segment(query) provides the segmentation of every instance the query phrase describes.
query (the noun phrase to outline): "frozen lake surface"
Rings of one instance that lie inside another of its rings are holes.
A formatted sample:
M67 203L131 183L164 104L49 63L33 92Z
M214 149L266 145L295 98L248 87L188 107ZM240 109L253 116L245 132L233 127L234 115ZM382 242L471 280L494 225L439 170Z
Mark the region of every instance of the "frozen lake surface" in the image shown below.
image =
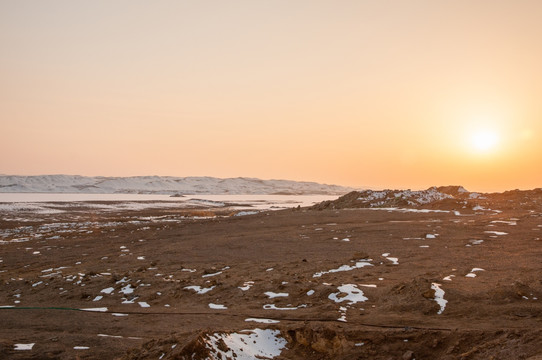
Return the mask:
M0 210L16 210L24 204L34 204L38 207L44 203L111 202L138 203L138 208L169 207L189 207L193 205L208 205L212 207L219 207L233 203L236 208L247 208L259 210L272 209L281 209L300 206L309 206L323 201L337 199L338 195L188 195L181 197L174 197L167 195L129 194L77 194L55 193L0 193Z

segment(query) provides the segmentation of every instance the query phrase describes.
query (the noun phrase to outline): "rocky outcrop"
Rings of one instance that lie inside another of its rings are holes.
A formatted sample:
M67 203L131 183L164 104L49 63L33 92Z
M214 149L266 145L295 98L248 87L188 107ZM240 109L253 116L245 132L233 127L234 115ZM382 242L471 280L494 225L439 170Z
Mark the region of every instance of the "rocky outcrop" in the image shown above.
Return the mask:
M449 211L457 211L463 213L469 213L483 211L493 211L498 212L505 209L521 208L526 209L537 209L542 207L542 189L537 189L524 191L516 190L499 193L484 193L470 192L461 186L441 186L418 191L408 190L376 190L353 191L333 201L326 201L316 205L312 208L319 210L330 209L361 208L376 208L427 209Z

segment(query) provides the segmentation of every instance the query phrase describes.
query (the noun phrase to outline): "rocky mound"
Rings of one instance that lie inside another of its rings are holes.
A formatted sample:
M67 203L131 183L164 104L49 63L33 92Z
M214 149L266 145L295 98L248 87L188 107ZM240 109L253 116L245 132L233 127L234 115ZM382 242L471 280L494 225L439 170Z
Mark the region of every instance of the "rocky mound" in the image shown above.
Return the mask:
M407 190L385 190L377 191L373 190L353 191L333 201L325 201L312 207L318 210L329 209L362 208L388 208L421 209L464 212L489 211L499 212L503 209L526 208L533 209L542 206L542 189L537 189L525 191L515 190L502 193L484 193L470 192L461 186L441 186L419 191Z

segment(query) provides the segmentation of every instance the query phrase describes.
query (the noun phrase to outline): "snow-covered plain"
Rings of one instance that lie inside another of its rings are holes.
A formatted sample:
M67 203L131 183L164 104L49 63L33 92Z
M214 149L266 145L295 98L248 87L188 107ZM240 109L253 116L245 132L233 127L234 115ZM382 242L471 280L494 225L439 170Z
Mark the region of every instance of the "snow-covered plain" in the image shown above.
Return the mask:
M18 193L0 193L0 211L19 212L32 212L42 214L53 214L62 213L66 207L81 206L103 211L134 210L169 208L209 208L232 207L238 210L247 210L256 211L310 206L323 201L334 200L338 196L330 195L203 195L180 197L172 197L167 195L117 194L66 194Z

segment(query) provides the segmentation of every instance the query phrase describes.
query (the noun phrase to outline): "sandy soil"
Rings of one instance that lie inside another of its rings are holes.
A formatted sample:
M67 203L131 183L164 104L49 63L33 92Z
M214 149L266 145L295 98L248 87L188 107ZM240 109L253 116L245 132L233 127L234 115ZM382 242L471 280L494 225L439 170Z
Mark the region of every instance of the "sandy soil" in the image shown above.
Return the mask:
M21 359L196 359L219 358L217 349L232 354L225 341L212 341L213 336L257 329L273 329L284 344L278 359L542 359L542 271L541 266L542 208L507 207L499 212L410 212L363 209L339 209L329 205L315 209L292 209L241 216L208 217L231 214L223 210L186 210L160 209L136 211L102 212L79 205L57 214L2 214L0 225L0 324L0 358Z

